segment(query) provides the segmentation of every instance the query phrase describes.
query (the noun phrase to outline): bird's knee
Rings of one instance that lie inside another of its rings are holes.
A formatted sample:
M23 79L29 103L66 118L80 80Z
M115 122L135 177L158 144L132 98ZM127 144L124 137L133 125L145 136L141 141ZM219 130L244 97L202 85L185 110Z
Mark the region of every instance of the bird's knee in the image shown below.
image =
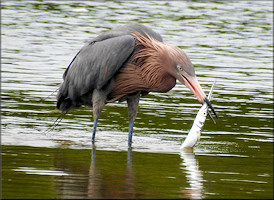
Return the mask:
M139 103L140 93L137 94L133 96L129 96L127 100L128 106L128 111L129 121L132 122L135 120L137 113Z
M105 105L106 99L106 95L103 91L99 90L94 90L93 94L92 95L93 114L93 118L96 119L98 119L99 118L102 111Z

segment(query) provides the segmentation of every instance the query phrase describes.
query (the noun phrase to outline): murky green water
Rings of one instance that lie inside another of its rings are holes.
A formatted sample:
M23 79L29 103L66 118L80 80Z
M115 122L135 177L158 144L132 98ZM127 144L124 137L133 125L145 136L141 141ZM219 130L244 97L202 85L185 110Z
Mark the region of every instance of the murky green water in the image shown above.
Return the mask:
M60 1L54 2L2 1L2 21L1 112L2 172L2 198L258 198L273 198L273 71L272 67L273 31L273 6L271 1L193 2L85 2ZM200 105L186 87L179 84L171 91L165 94L153 93L142 98L136 122L132 151L127 149L127 112L125 103L114 103L106 106L99 121L99 128L96 138L96 149L91 148L92 113L89 109L83 108L70 112L54 130L48 133L43 133L55 120L59 113L55 108L55 94L49 96L62 81L62 74L73 57L84 44L103 31L131 21L140 22L152 27L163 36L165 42L181 47L187 52L195 66L197 77L206 93L215 79L218 79L212 102L220 118L215 126L208 118L204 127L200 141L192 153L181 153L179 148L189 129Z
M48 148L17 146L2 146L3 154L3 183L3 197L23 198L134 198L236 198L270 198L272 191L272 176L269 171L269 166L264 163L272 163L268 155L259 158L255 155L262 155L262 153L258 153L256 148L250 151L255 156L250 156L243 152L214 153L210 152L205 153L200 150L194 154L188 153L174 154L141 152L133 151L115 151L61 148ZM271 147L268 147L267 151L271 151Z

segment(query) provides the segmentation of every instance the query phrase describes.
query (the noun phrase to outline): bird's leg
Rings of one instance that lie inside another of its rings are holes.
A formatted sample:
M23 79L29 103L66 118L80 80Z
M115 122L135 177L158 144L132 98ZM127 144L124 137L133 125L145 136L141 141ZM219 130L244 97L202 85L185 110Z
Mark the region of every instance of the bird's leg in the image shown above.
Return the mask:
M132 136L134 124L134 121L136 117L139 103L140 93L137 94L132 96L129 96L127 99L128 107L129 123L129 129L128 142L128 146L131 147L132 141Z
M128 146L131 147L132 141L132 136L133 132L134 122L132 121L129 122L129 126L128 141Z
M92 144L96 143L95 142L95 137L96 131L98 120L99 119L95 119L93 125L93 129L92 140Z
M106 95L104 91L100 90L94 90L92 96L93 114L94 121L93 128L92 143L93 145L95 141L96 127L97 129L98 120L100 116L102 110L103 110L106 100Z

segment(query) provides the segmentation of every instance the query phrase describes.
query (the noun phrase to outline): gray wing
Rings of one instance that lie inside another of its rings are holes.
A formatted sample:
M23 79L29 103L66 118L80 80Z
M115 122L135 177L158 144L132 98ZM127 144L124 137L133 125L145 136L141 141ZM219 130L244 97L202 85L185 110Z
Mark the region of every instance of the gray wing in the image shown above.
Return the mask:
M60 88L57 97L57 108L63 111L66 111L81 106L82 102L78 98L95 88L100 89L116 74L130 56L135 50L135 40L130 34L134 32L138 32L144 35L147 34L159 41L163 41L161 35L144 25L137 23L130 23L128 24L119 26L113 29L101 34L92 40L78 52L66 70L63 75L64 82Z
M64 82L60 88L59 92L58 97L57 107L59 108L62 101L66 101L73 102L83 95L94 89L100 89L111 80L123 65L133 52L135 47L135 40L133 36L129 35L124 35L110 38L104 40L92 42L82 48L77 54L65 72L63 78L64 78Z

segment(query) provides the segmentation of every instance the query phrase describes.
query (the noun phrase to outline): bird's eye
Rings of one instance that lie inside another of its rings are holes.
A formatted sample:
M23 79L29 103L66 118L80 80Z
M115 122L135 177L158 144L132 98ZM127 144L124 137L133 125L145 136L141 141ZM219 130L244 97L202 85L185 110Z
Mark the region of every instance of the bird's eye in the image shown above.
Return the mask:
M183 68L181 66L177 65L178 70L183 71Z

